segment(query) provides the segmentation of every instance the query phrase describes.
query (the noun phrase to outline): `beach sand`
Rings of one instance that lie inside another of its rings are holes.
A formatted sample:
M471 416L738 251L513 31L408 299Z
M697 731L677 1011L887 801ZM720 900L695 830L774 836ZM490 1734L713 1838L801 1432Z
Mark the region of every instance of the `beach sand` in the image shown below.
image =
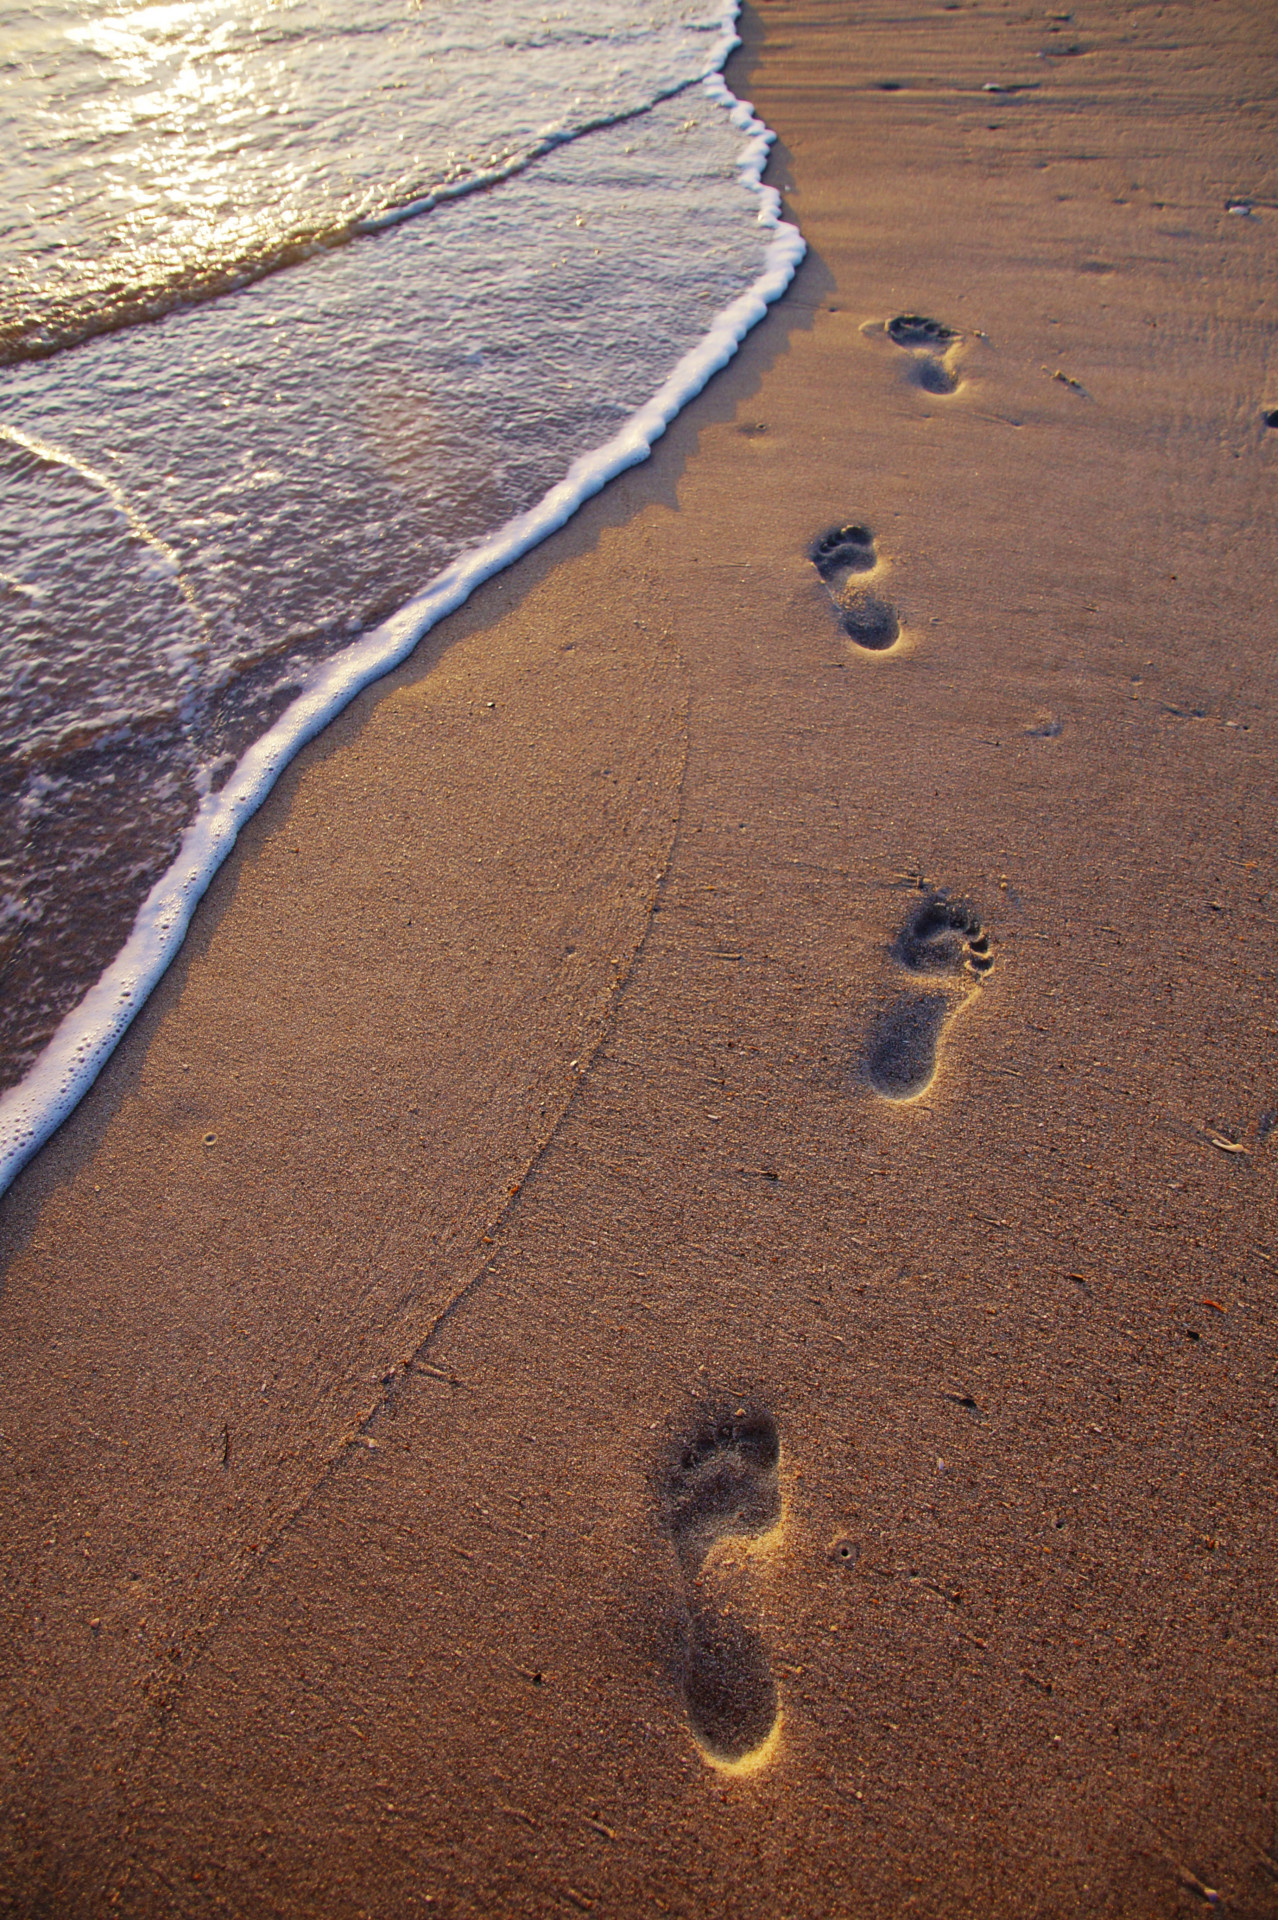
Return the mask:
M1278 1912L1274 1798L1276 945L1272 541L1276 19L1267 4L919 7L768 0L727 75L780 136L771 171L811 247L790 294L654 453L435 633L301 757L239 842L175 965L92 1093L5 1200L0 1335L5 1534L3 1911L26 1915L1146 1915ZM845 584L895 610L902 638L879 652L847 639L808 545L846 522L870 529L878 565ZM979 965L928 973L903 932L935 887L974 910L952 937ZM900 347L882 323L931 315L955 338ZM704 1552L729 1487L739 1530ZM760 1765L714 1764L762 1739Z

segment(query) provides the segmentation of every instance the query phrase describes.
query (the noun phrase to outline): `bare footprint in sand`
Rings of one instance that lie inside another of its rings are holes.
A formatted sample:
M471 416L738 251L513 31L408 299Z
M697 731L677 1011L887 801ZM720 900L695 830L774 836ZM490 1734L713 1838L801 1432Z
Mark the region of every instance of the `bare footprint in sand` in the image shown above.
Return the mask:
M660 1478L660 1499L685 1586L685 1610L682 1684L690 1728L705 1759L722 1770L750 1771L768 1762L781 1731L778 1693L762 1642L744 1614L749 1614L750 1561L778 1534L782 1516L779 1433L773 1417L755 1404L727 1403L702 1415L673 1453Z
M911 378L926 392L937 395L952 394L960 383L952 364L952 350L962 337L943 323L919 314L901 314L886 323L885 332L894 343L911 354Z
M949 899L942 891L929 892L906 921L891 950L894 960L911 974L935 977L946 984L900 993L877 1020L869 1036L863 1056L864 1077L878 1096L898 1103L915 1099L927 1090L935 1078L942 1035L993 965L991 944L972 905Z
M863 524L832 528L818 537L809 548L809 557L826 588L845 634L857 645L869 651L883 651L891 647L901 635L897 612L880 594L866 589L857 577L874 571L879 564L873 533Z

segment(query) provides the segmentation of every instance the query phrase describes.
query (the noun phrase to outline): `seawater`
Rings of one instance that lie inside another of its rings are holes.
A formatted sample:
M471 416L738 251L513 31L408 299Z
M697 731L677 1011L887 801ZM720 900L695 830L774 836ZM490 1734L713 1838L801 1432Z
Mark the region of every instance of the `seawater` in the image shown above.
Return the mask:
M147 6L90 0L0 14L0 61L22 137L5 148L0 280L0 1087L0 1188L72 1107L179 945L191 912L242 825L296 749L480 582L556 527L613 473L640 457L789 282L803 245L759 180L769 137L717 75L735 40L731 18L681 0L579 0L571 7L366 0L234 9L221 0Z

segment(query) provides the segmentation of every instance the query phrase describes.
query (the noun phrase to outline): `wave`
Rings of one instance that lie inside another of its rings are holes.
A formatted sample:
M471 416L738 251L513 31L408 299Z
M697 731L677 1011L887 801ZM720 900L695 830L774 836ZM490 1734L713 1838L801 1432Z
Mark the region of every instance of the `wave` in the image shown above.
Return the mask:
M120 953L77 1007L66 1016L22 1082L0 1097L0 1193L81 1100L181 946L193 913L245 823L258 810L288 762L367 686L401 664L430 630L484 582L552 534L615 475L646 458L673 418L734 355L742 340L787 288L806 249L797 228L782 220L779 196L761 180L773 135L715 72L700 82L706 96L747 140L737 162L739 183L759 201L758 223L771 234L758 278L714 318L697 345L683 355L659 389L603 445L577 459L529 511L518 515L444 569L396 613L311 672L297 697L242 757L224 786L204 797L182 840L178 856L148 894ZM724 22L717 55L721 62L735 44L735 6Z
M713 23L705 37L709 43L662 82L656 72L626 76L627 101L580 112L510 138L484 130L475 135L486 150L463 161L437 154L435 178L385 181L371 206L367 190L352 204L335 206L321 194L320 204L291 218L282 200L262 209L247 205L200 225L197 252L182 221L172 231L130 248L106 248L99 256L59 242L50 268L9 268L0 305L0 368L51 356L98 337L149 322L255 284L273 274L425 214L451 200L490 189L519 175L555 150L593 132L626 123L684 91L721 68L736 41L732 15ZM503 43L508 52L561 47L578 39L592 45L592 35L546 32L539 40ZM343 27L343 35L377 34L377 25ZM619 37L633 42L647 36L633 33ZM61 285L69 272L75 285ZM33 256L44 261L47 247Z
M167 314L249 287L272 274L424 214L445 202L492 188L519 175L558 148L598 130L626 123L698 83L686 80L656 93L640 106L582 121L570 128L556 130L539 141L489 167L442 181L402 203L320 227L301 227L284 236L228 250L223 258L194 262L184 259L167 271L159 262L148 286L119 286L106 281L77 295L47 295L31 310L0 317L0 368L52 356L97 337L163 318Z

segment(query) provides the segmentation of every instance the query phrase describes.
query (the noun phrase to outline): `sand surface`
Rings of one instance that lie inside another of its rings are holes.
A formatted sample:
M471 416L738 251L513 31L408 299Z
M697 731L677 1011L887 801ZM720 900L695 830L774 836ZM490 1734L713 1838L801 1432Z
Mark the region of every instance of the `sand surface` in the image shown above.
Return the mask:
M791 293L656 452L445 626L302 757L240 841L175 967L90 1097L4 1201L0 1340L4 1569L2 1911L24 1915L612 1916L1147 1915L1278 1912L1274 1802L1278 1047L1273 540L1278 19L1269 4L1017 6L768 0L728 75L780 136L772 171L812 249ZM850 641L807 548L847 522L869 529L875 569L833 579L844 608L873 594L902 627L886 651ZM932 887L973 910L939 946L907 936ZM907 312L935 317L954 338L902 348L882 323ZM728 1750L773 1731L755 1768L714 1766L691 1722ZM731 1483L736 1532L707 1547Z

